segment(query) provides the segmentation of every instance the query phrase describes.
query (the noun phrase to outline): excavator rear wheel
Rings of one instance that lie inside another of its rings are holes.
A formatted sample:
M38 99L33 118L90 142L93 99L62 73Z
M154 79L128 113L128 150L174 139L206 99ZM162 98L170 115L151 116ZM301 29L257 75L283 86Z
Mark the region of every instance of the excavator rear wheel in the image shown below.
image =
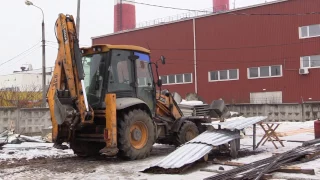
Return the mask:
M152 147L155 142L155 136L156 130L153 123L151 118L145 111L141 110L133 110L125 114L122 119L118 121L118 140L119 156L125 159L134 160L141 159L145 158L149 156L152 149Z
M198 128L195 123L188 121L187 121L183 123L178 133L176 133L175 138L175 145L178 146L179 146L191 140L200 134Z

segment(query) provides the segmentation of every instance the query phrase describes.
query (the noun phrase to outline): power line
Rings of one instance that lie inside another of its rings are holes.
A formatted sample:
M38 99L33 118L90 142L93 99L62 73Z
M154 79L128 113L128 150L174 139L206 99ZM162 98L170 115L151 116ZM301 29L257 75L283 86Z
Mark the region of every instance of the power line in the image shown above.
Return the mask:
M315 12L297 13L244 13L228 12L224 12L224 13L232 15L236 15L253 16L296 16L311 15L315 15L320 14L320 12ZM128 0L123 0L123 1L132 3L137 4L138 4L155 7L170 9L181 10L189 11L202 12L208 12L208 10L198 10L190 9L180 8L165 6L158 5L145 3L132 1ZM214 11L213 13L215 13ZM219 13L218 11L217 13Z
M41 47L42 46L38 46L38 48L35 48L31 50L25 55L13 63L17 63L24 59L33 53ZM0 67L1 69L4 67Z
M48 47L58 50L58 47L57 47L50 45L47 44L46 47Z
M30 48L24 51L10 59L0 64L0 67L5 64L9 62L22 55L28 52L32 49L36 47L41 41L39 41L39 42Z
M137 4L139 4L149 6L163 8L169 9L180 10L189 11L202 12L206 12L208 11L198 10L194 10L190 9L180 8L165 6L158 5L145 3L132 1L128 0L123 0L123 1L132 3Z
M54 44L57 45L60 43L54 41L48 40L45 41L48 43ZM89 46L91 45L79 44L81 46Z

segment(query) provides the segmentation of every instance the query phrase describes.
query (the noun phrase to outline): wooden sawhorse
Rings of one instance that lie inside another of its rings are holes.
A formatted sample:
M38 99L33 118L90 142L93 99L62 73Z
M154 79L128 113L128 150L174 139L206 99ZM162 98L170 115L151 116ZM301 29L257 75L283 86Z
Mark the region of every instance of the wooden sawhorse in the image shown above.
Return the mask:
M263 145L269 140L271 141L276 149L278 149L278 148L274 141L278 141L281 145L283 148L284 146L284 145L277 135L276 133L276 129L278 128L281 123L273 122L263 122L258 124L261 126L265 133L264 135L260 141L257 145L256 147L257 149L262 142L262 146Z

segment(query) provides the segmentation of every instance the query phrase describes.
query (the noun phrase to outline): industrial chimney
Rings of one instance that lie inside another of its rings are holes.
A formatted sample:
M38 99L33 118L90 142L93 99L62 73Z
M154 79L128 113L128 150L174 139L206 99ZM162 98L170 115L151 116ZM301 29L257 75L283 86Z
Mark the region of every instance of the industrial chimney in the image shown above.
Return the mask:
M135 0L130 0L130 2L122 0L115 0L114 13L114 32L116 32L124 30L131 29L135 28L136 20L135 3L134 5Z
M229 9L229 0L213 0L213 12L217 12L230 10Z

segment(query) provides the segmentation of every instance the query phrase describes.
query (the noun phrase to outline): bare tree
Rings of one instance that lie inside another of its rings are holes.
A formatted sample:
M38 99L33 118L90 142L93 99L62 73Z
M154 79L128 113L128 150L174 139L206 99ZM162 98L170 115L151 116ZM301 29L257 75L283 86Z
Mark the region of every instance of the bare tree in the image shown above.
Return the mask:
M41 107L42 93L42 88L39 86L33 85L29 85L21 88L16 87L8 88L4 88L0 89L0 107L11 107L26 108Z

